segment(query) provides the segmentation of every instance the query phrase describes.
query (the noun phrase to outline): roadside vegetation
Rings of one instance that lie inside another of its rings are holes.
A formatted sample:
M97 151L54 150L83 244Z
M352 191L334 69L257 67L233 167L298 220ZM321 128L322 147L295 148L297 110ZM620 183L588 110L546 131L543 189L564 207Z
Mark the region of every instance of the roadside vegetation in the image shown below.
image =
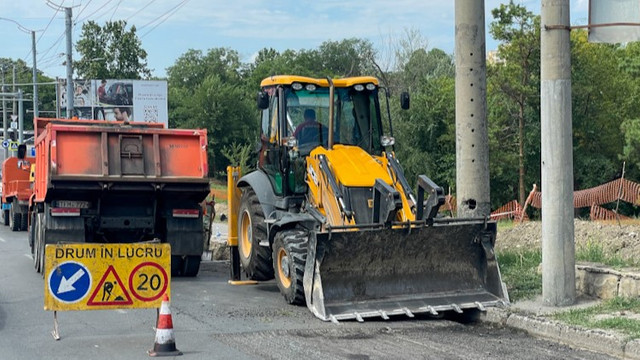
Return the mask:
M640 338L640 299L614 298L596 306L584 309L576 309L555 314L554 319L573 325L589 328L611 330L621 333L629 340Z

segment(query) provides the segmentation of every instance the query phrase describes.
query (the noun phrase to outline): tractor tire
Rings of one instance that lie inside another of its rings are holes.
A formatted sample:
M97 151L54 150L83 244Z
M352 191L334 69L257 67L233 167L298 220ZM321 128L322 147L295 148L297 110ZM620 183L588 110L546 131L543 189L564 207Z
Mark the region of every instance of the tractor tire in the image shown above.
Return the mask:
M21 227L21 221L22 217L20 213L15 212L15 207L12 205L9 212L10 212L10 216L9 217L10 221L9 226L12 232L13 231L20 231Z
M201 256L193 255L188 255L184 260L184 266L183 275L186 277L194 277L198 274L201 261Z
M9 218L10 214L8 209L4 209L6 210L3 210L3 221L5 226L9 226L10 220Z
M240 205L238 219L238 246L240 262L245 272L250 279L261 281L270 280L274 278L274 271L272 261L271 251L269 247L261 246L259 242L267 241L267 232L266 225L264 221L265 217L261 206L258 197L252 189L248 189L243 192Z
M275 279L278 287L281 293L289 304L301 305L305 303L305 296L303 284L304 273L307 254L308 240L308 233L303 230L286 230L279 233L275 236L273 247L273 266L275 270Z

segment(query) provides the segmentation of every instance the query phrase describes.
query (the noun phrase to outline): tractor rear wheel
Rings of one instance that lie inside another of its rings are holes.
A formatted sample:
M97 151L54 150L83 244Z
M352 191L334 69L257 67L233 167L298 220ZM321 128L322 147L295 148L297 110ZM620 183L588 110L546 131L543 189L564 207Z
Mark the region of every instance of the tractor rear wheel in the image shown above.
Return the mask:
M275 270L275 277L278 288L288 303L293 304L300 305L305 303L305 297L303 283L304 272L307 254L308 238L308 233L303 230L287 230L276 234L273 247L273 266Z
M245 272L250 279L260 281L273 279L274 275L270 248L259 244L264 241L268 241L264 214L258 198L253 189L247 189L243 193L239 210L238 221L238 246L240 262Z

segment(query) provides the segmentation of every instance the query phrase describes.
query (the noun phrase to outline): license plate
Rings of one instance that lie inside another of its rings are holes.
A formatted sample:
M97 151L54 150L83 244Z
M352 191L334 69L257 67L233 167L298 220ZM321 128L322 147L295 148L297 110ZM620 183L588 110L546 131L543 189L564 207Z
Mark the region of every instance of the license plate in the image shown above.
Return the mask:
M57 201L53 201L53 207L64 208L79 208L86 209L90 208L91 204L90 202L86 201L82 201L62 200L55 200Z

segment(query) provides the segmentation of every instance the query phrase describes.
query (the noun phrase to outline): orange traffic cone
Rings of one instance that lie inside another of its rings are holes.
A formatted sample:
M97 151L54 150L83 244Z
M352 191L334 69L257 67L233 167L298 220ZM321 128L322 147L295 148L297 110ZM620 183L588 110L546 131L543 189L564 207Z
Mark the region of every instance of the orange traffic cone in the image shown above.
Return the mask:
M155 339L154 348L148 351L149 356L153 357L160 356L177 356L183 354L176 348L171 314L169 306L169 299L167 294L165 292L162 302L157 323L157 327Z

